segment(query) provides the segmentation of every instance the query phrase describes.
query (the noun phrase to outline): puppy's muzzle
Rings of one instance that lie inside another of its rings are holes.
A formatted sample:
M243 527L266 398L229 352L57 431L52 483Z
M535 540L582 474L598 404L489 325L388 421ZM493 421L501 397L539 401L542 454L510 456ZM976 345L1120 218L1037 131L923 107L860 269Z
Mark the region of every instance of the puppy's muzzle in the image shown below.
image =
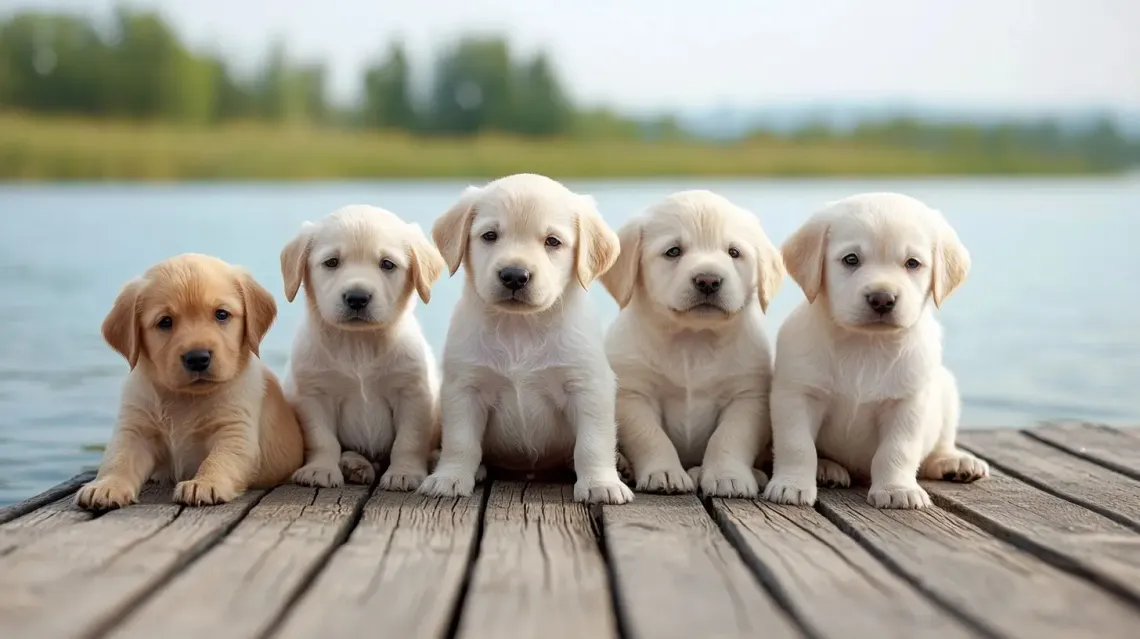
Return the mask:
M866 294L865 299L871 310L880 316L886 315L892 312L895 306L897 299L896 295L887 291L877 290Z
M181 358L183 366L189 373L200 374L205 372L209 369L212 359L212 355L211 351L203 349L195 349L182 354Z
M719 290L724 279L716 275L708 274L699 274L692 278L693 287L702 295L709 296L716 294Z
M528 270L520 267L510 266L501 269L498 274L500 281L504 287L511 291L517 291L522 290L526 286L530 279L530 274Z
M369 292L359 289L350 289L342 295L343 302L348 308L354 311L361 311L367 307L371 300L372 296Z

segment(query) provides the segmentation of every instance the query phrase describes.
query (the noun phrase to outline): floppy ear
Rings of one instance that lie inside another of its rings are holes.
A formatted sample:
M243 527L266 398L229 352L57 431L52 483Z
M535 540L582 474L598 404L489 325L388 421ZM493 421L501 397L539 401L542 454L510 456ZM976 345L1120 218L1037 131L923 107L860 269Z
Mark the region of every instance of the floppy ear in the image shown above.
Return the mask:
M757 241L757 278L758 286L757 291L763 312L766 313L770 303L780 289L786 271L783 259L779 251L764 232L760 229Z
M446 265L442 256L439 251L427 238L420 227L416 224L412 224L416 236L409 249L410 276L421 300L426 304L430 302L432 285L437 281Z
M471 226L474 216L474 207L476 199L482 190L475 186L468 186L454 205L432 225L432 238L447 266L450 275L454 275L463 261L468 243Z
M591 282L611 269L620 254L620 243L616 234L606 223L598 211L593 197L586 195L578 195L582 203L577 220L577 233L576 275L581 286L586 290Z
M237 268L236 278L243 300L243 304L245 339L247 347L254 355L259 356L259 347L262 340L275 320L277 312L277 307L272 294L256 281L251 273L243 269Z
M966 280L971 264L971 258L967 250L960 240L957 234L949 224L944 222L935 245L932 268L932 291L935 304L940 308L943 301L947 298Z
M820 217L813 216L784 242L780 250L786 271L802 289L809 303L813 303L820 291L823 283L824 265L828 233L830 224L828 220Z
M312 235L316 225L310 222L304 222L298 235L285 246L280 255L281 270L285 286L286 301L293 302L304 278L311 249Z
M103 321L101 330L105 341L128 361L131 370L136 366L140 355L141 343L141 329L139 321L139 302L138 295L143 282L142 278L134 278L123 286L110 311Z
M635 217L627 222L619 229L617 236L620 248L616 261L601 277L602 284L618 304L620 308L624 308L631 300L639 274L641 254L643 223L643 218Z

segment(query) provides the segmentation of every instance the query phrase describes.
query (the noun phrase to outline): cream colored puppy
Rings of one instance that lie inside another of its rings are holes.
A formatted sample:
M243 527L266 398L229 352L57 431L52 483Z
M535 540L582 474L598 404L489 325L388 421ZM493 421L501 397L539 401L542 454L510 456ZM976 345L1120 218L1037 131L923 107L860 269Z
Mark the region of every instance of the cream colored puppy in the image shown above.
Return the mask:
M468 187L457 204L435 223L432 234L453 274L463 264L467 283L452 316L443 358L441 457L435 470L419 490L437 496L471 495L480 463L519 471L548 470L573 466L577 476L574 492L575 500L620 504L632 500L632 492L622 483L616 469L615 380L605 356L602 330L588 303L587 285L610 267L620 251L616 235L606 226L590 197L576 194L555 181L539 175L523 174L502 178L482 187Z
M308 444L305 466L293 476L296 484L338 487L345 480L370 485L375 477L373 462L390 462L378 485L384 490L414 490L427 475L429 453L438 439L438 376L431 350L414 316L415 294L426 304L444 265L441 255L416 224L407 224L388 210L356 204L339 209L318 223L305 223L297 237L282 250L281 263L287 299L291 302L303 284L308 312L294 340L286 389L306 431Z
M889 193L857 195L828 205L809 219L781 248L789 274L805 292L806 300L792 313L779 330L772 396L774 471L764 497L776 503L811 505L817 499L816 477L827 483L849 486L851 473L871 480L868 503L881 508L922 508L932 502L915 477L970 482L988 475L986 463L954 446L961 404L954 376L942 364L941 327L933 313L967 277L971 257L942 215L911 197Z
M782 258L754 215L709 191L686 191L672 195L624 225L619 232L621 252L617 262L601 279L622 310L606 337L607 356L618 378L617 415L619 447L633 469L636 489L651 492L691 492L696 484L706 496L755 497L768 478L753 466L770 441L768 398L772 373L772 353L761 321L785 274Z

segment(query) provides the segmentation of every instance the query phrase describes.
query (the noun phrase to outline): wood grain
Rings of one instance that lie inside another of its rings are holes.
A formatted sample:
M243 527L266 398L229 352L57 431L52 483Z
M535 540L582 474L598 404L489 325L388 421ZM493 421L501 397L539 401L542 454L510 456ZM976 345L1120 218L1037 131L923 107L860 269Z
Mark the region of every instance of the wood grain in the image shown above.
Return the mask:
M926 593L995 636L1033 639L1087 637L1133 639L1140 624L1140 611L1082 579L1059 570L1031 554L998 539L978 527L937 507L921 510L878 510L866 504L864 489L821 490L819 506L823 514L857 538L873 554Z
M86 522L94 518L93 514L74 505L73 497L69 495L55 501L48 503L26 514L0 526L0 556L8 554L21 545L31 542L50 533L54 530Z
M94 479L96 471L87 471L76 476L39 494L17 503L0 508L0 525L25 515L43 506L72 494L85 484Z
M927 599L906 581L892 573L855 541L814 509L740 500L715 500L711 502L717 519L755 569L773 584L781 599L815 637L841 639L854 637L899 638L961 638L977 636L974 631Z
M279 639L340 638L355 639L368 634L405 639L424 639L445 637L478 540L479 518L485 495L483 491L470 498L444 499L424 497L416 494L378 491L366 502L359 522L346 543L336 551L331 560L299 601L290 609L275 637Z
M150 598L130 618L107 635L114 638L199 637L255 638L267 632L300 590L323 565L329 554L347 535L370 491L368 487L348 486L341 490L331 490L282 485L265 496L224 540L176 576L167 586Z
M542 637L546 639L567 639L616 637L616 624L605 566L589 511L585 506L572 501L572 485L539 483L492 482L484 519L484 532L456 635L461 639L511 637Z
M1134 430L1126 432L1104 425L1080 422L1055 422L1045 426L1025 431L1028 436L1053 445L1069 452L1136 479L1140 479L1140 436L1136 435Z
M262 496L258 491L247 494L230 504L203 508L185 508L169 503L170 486L149 486L140 497L140 504L113 511L86 523L56 529L0 558L0 637L92 637L111 625L141 600L231 529Z

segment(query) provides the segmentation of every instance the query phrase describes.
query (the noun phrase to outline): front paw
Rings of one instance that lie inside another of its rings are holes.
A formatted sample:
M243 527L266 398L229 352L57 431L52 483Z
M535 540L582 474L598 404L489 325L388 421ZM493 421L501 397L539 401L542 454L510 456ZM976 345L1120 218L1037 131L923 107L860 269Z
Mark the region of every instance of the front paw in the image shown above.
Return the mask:
M819 458L817 468L817 481L818 485L830 488L850 487L851 479L848 470L841 465L831 460L824 458Z
M989 476L989 467L987 462L963 451L955 451L955 453L944 456L933 456L924 463L922 475L927 478L966 483L970 483Z
M475 483L475 475L463 475L452 473L441 473L437 471L423 480L418 489L418 493L438 497L468 497L472 495Z
M868 493L867 502L876 508L903 509L920 509L932 506L932 502L926 491L916 484L914 485L890 485L878 486L872 485Z
M303 467L293 474L292 481L297 485L329 488L340 487L344 482L344 476L340 468L334 466L330 467L309 464Z
M817 488L813 477L806 481L798 478L776 475L767 485L763 494L764 499L773 503L806 506L811 506L815 503L817 496Z
M225 503L231 501L237 497L239 492L231 485L215 481L195 479L178 483L175 487L173 495L173 502L191 506L205 506Z
M427 476L426 471L403 469L397 469L389 468L380 478L379 486L380 490L393 491L408 492L416 490L425 480Z
M347 453L341 456L339 468L345 481L352 483L366 485L370 486L375 480L376 472L374 467L370 461L361 455L354 453L349 454Z
M755 498L758 494L760 489L767 484L767 477L762 471L741 465L719 464L697 466L690 469L689 474L694 482L699 488L702 495L709 497L744 498Z
M634 498L633 493L620 479L615 472L614 477L605 479L582 478L577 481L574 486L574 501L579 502L619 505L631 502Z
M137 487L132 486L129 482L112 477L108 477L90 482L79 489L75 498L76 505L84 509L95 511L102 511L120 508L136 503L138 495Z
M671 494L688 493L694 492L695 486L694 479L679 466L675 468L651 468L646 472L637 475L635 490L643 492Z

